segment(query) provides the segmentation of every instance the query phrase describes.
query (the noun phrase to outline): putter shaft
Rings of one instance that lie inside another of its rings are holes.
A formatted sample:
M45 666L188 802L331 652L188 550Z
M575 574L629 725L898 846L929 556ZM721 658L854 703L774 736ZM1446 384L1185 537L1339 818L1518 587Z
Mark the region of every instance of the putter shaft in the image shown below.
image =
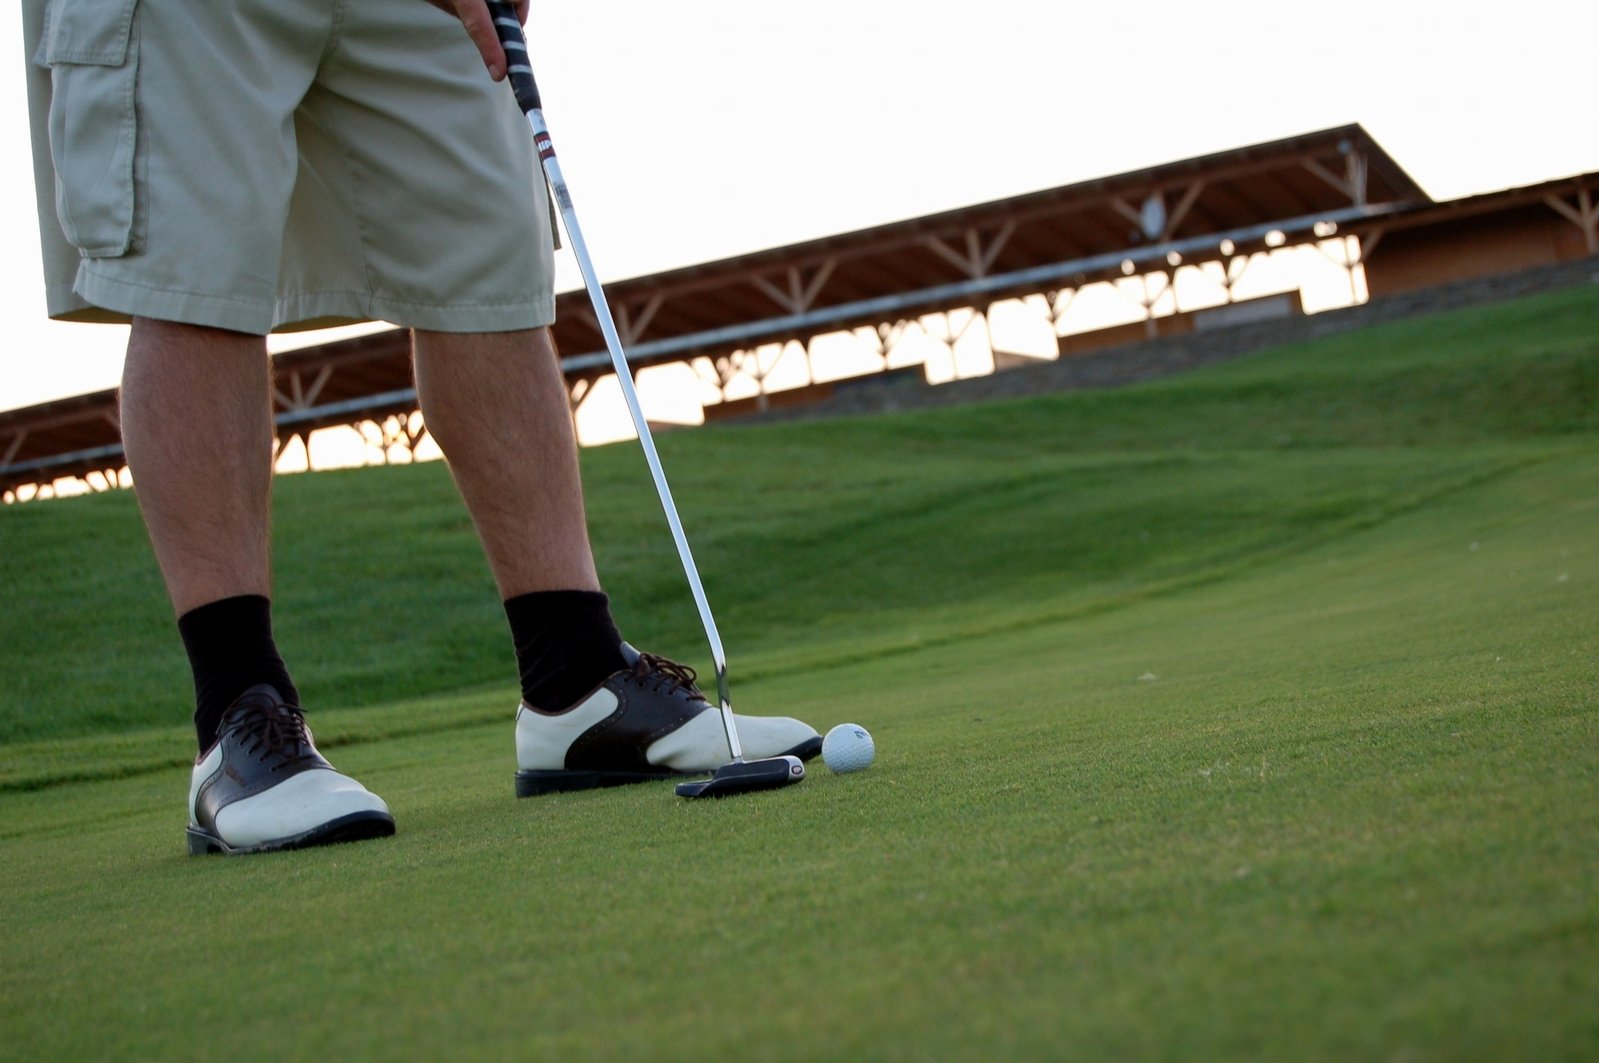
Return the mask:
M596 317L648 465L711 650L724 729L734 762L743 762L743 753L730 703L725 652L647 422L643 413L618 331L589 254L542 111L541 101L532 71L522 27L510 5L500 0L490 0L489 7L501 42L509 60L507 75L531 128L543 171L559 208L570 247L577 260Z

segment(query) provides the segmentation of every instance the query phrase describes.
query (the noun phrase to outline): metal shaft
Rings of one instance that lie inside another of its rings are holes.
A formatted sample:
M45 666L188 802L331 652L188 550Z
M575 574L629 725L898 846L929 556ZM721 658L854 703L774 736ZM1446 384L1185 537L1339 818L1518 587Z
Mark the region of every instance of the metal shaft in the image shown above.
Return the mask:
M520 22L508 4L493 0L488 5L509 61L507 75L529 123L545 176L558 205L571 249L578 262L590 300L647 463L706 634L712 656L723 725L734 762L744 759L731 706L724 649L650 430L640 404L628 362L607 301L593 265L545 121Z

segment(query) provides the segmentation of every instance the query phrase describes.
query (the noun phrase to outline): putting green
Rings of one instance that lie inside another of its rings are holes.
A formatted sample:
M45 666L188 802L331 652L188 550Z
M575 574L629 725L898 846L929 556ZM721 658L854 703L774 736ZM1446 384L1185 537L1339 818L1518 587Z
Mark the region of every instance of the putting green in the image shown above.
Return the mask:
M474 667L439 677L465 691L320 710L312 719L335 761L389 799L401 833L384 841L241 860L183 855L184 733L172 726L103 733L22 722L0 754L0 1037L19 1056L368 1056L959 1057L1587 1058L1599 1050L1599 767L1599 432L1592 423L1595 294L1581 291L1255 359L1167 386L863 423L701 434L673 445L700 514L727 600L739 708L869 726L879 755L867 772L833 776L817 761L803 786L719 802L681 802L667 784L513 801L510 694ZM286 562L301 576L342 550L339 493L354 482L413 492L421 583L444 583L474 563L426 468L282 482L279 493L305 543ZM626 577L618 608L664 643L693 646L693 620L665 622L674 578L647 504L601 493L594 514L602 555ZM1506 348L1515 372L1561 373L1565 393L1537 406L1459 418L1460 389L1426 384L1486 372ZM30 542L59 543L73 520L118 524L120 498L26 512ZM769 471L743 498L717 503L709 461ZM1326 426L1303 403L1353 390L1350 420ZM1045 426L1052 414L1092 428L1012 441L994 425ZM590 457L591 492L626 474L620 450ZM501 637L490 615L443 622L449 638ZM845 465L866 437L899 442L900 452ZM406 552L397 546L368 564L390 581ZM391 653L413 636L371 624ZM1196 424L1216 436L1185 445Z

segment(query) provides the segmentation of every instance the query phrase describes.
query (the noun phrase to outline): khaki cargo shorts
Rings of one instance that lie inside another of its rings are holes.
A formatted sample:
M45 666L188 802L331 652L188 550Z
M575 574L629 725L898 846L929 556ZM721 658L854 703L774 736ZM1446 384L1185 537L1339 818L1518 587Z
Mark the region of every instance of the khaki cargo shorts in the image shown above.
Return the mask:
M59 319L113 321L139 316L259 333L378 319L428 330L470 332L532 328L553 322L552 219L524 120L508 87L491 81L459 22L422 0L23 0L35 168L50 315Z

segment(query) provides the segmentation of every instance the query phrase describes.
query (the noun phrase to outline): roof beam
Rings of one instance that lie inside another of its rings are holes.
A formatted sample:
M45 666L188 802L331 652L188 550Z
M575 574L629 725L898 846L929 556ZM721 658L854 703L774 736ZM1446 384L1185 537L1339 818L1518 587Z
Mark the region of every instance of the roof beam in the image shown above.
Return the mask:
M1168 211L1165 206L1165 189L1158 189L1145 196L1143 209L1135 208L1124 199L1118 197L1111 200L1110 205L1120 215L1136 226L1146 239L1166 241L1172 239L1177 229L1190 212L1207 183L1204 179L1196 179L1183 188L1183 192L1176 205ZM1149 232L1150 218L1145 213L1154 208L1160 231L1154 233Z
M802 266L790 266L784 274L789 286L786 291L768 278L757 274L749 276L748 281L782 308L792 313L801 313L811 308L824 285L831 276L838 260L835 256L822 261L810 279L805 280Z
M635 319L630 304L620 302L617 307L617 321L620 337L625 345L630 345L638 341L663 304L665 298L664 294L659 292L654 294L642 304Z
M992 268L999 255L1016 230L1017 224L1013 218L1000 226L986 243L980 230L974 226L964 229L960 234L965 245L964 252L956 250L941 237L931 235L924 238L923 244L970 278L985 276Z
M0 460L0 466L9 466L29 434L27 429L20 429L12 436L3 456Z
M1185 191L1175 207L1170 211L1164 235L1168 240L1174 235L1177 229L1186 218L1200 195L1205 188L1207 182L1203 179L1197 179Z
M1544 196L1544 203L1575 225L1583 232L1589 253L1599 253L1599 208L1595 204L1588 189L1584 188L1578 190L1578 205L1574 208L1562 198L1553 194Z
M1353 205L1362 206L1366 203L1368 183L1368 161L1363 152L1352 150L1345 155L1345 173L1341 176L1312 157L1305 157L1301 163L1303 168L1349 198Z
M294 368L287 371L289 390L287 395L274 385L273 392L279 404L286 409L301 409L309 407L314 403L331 376L335 368L335 364L330 362L321 365L308 388L304 383L304 374L300 369Z

